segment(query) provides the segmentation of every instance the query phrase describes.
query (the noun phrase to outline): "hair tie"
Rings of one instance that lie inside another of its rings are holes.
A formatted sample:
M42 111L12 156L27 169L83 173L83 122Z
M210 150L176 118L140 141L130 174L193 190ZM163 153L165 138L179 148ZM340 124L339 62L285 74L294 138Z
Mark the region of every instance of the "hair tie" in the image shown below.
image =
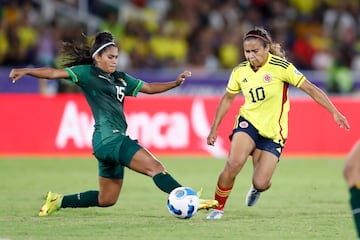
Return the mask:
M101 50L110 45L114 45L115 47L115 43L113 42L110 42L106 43L101 46L92 54L92 58L94 58L96 54L98 54Z
M245 34L244 40L249 37L253 37L261 39L268 43L270 42L268 39L260 35L256 34L247 34L246 36Z

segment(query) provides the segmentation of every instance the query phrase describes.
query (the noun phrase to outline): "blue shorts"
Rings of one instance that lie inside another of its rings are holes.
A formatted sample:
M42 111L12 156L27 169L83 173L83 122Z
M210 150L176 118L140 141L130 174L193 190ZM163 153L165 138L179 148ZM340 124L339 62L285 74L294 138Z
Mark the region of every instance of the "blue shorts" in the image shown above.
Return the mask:
M233 135L237 132L244 132L248 134L253 140L255 143L257 149L263 150L272 153L278 157L279 159L285 145L285 141L276 141L272 139L266 138L260 135L258 131L251 123L241 116L239 116L238 121L238 125L234 128L232 133L229 137L231 141Z

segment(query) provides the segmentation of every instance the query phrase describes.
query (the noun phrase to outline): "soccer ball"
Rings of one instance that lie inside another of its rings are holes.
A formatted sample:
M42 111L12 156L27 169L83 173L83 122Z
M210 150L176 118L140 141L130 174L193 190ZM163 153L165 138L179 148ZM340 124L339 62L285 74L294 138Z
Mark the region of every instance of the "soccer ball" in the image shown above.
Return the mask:
M198 209L199 205L199 198L196 193L192 188L188 187L179 187L175 189L169 194L169 195L167 203L167 206L170 213L177 218L186 219L193 217L196 213Z

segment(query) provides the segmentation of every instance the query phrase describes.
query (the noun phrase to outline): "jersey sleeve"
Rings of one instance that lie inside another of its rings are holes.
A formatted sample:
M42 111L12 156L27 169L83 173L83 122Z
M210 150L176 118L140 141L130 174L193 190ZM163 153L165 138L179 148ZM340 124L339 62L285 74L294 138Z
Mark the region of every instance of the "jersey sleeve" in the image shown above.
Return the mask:
M290 64L286 71L287 75L287 77L286 82L287 82L293 85L298 88L300 87L305 80L306 79L304 75L292 64Z
M239 74L237 70L235 68L231 73L226 89L227 92L233 94L237 94L241 92L241 87L238 80L238 74Z
M90 72L90 68L85 65L77 65L79 66L74 66L65 68L65 70L69 73L72 82L78 84L80 83L80 79L82 79L81 75L84 73L88 73Z
M71 78L71 81L75 83L78 82L78 79L75 73L69 68L65 68L66 72L67 71Z

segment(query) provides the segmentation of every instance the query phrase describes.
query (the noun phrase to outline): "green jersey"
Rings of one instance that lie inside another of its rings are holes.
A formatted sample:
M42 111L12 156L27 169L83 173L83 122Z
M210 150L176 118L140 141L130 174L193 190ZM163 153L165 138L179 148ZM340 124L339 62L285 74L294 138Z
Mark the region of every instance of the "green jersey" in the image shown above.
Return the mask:
M143 81L135 78L123 72L117 71L110 75L106 73L99 68L93 65L79 65L64 69L69 73L71 80L81 88L92 111L95 122L92 142L94 151L99 147L115 139L119 134L126 135L127 124L124 112L124 104L125 96L136 96L143 85Z

